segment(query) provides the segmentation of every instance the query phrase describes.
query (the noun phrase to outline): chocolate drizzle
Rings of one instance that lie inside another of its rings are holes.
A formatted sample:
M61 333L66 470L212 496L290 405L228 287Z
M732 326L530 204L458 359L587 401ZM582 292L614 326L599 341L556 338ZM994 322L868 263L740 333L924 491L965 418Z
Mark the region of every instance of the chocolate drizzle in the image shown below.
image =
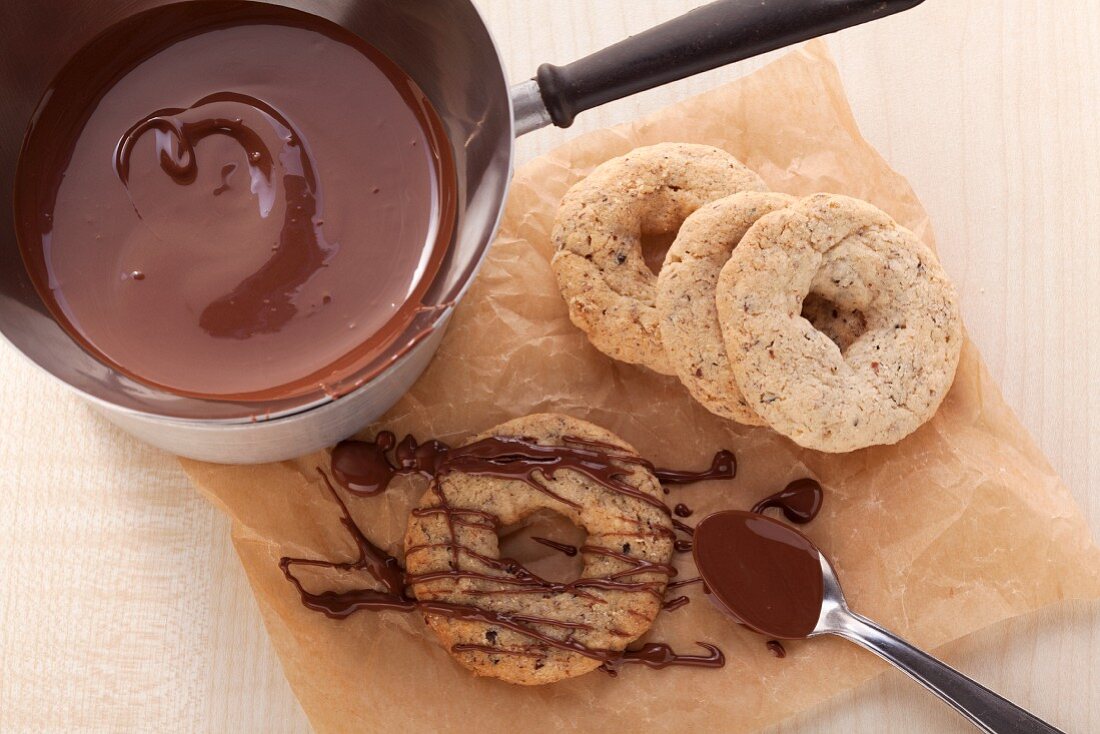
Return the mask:
M721 450L715 453L710 469L699 472L675 470L654 467L650 464L650 469L662 484L685 484L714 479L731 479L735 477L737 465L735 455L727 450Z
M360 610L420 611L425 614L485 623L516 632L532 640L532 644L510 649L487 645L457 645L454 650L537 657L552 647L599 660L607 672L615 675L624 664L638 664L657 669L670 666L721 667L725 660L718 648L700 642L707 655L680 655L663 643L649 643L634 652L592 648L568 636L561 640L540 629L589 630L589 624L487 609L476 605L417 600L407 590L410 585L445 579L474 578L497 587L468 592L477 596L568 593L602 603L592 590L650 594L663 601L667 581L678 573L673 566L632 556L627 543L620 549L588 544L578 547L542 538L534 540L569 555L601 555L621 562L623 569L601 577L583 577L567 583L544 579L513 559L487 557L452 540L406 548L408 554L431 548L446 548L453 556L450 569L420 574L406 574L396 559L372 545L351 517L348 507L322 470L317 469L341 510L341 522L357 544L357 559L342 563L300 558L281 558L280 568L299 593L305 606L337 620ZM672 517L666 504L627 483L636 466L657 473L665 481L684 483L696 479L732 478L736 465L730 452L718 452L710 468L700 472L654 470L649 462L616 446L565 436L562 445L545 445L520 437L491 436L454 449L437 440L420 444L410 435L398 442L393 433L383 431L372 441L344 441L333 450L332 470L338 482L354 496L373 496L384 492L396 475L428 475L439 504L413 510L413 515L443 514L454 539L458 525L496 531L500 520L486 511L452 507L444 496L439 479L452 472L517 480L573 508L577 504L553 491L548 484L561 469L578 472L606 489L644 501ZM347 571L365 571L381 588L311 593L293 572L294 566L312 566ZM457 559L463 553L495 573L463 569ZM663 608L672 612L689 602L685 595L663 602ZM678 550L690 549L690 541L675 540ZM673 525L690 533L691 528L673 519ZM668 588L684 584L670 581ZM651 580L636 579L643 574Z
M672 519L671 522L675 530L682 532L690 536L694 534L694 528L676 519Z
M673 665L680 666L715 668L723 667L725 663L724 655L718 647L707 643L697 642L696 644L708 651L708 655L688 655L676 653L666 643L648 643L639 649L626 651L613 661L609 661L600 666L601 670L615 676L625 664L639 664L652 669L662 669Z
M791 482L782 490L762 499L752 507L751 512L759 514L770 508L781 509L785 517L791 522L798 524L805 524L813 520L821 509L823 498L823 491L821 485L815 480L811 478L802 478Z
M587 545L580 547L580 553L613 557L626 563L628 568L605 577L577 579L567 583L555 582L540 577L514 559L495 559L477 553L466 547L451 543L412 546L406 550L408 554L432 547L446 547L456 553L461 552L506 575L487 574L475 571L453 569L422 574L407 574L406 583L421 583L438 580L468 578L500 584L503 589L467 593L487 596L497 594L513 595L527 593L541 594L554 593L571 593L599 602L599 598L583 590L587 589L650 593L659 599L663 598L663 583L655 581L629 581L624 579L643 573L657 573L672 577L677 573L676 569L666 564L655 563L632 557L609 548ZM464 513L452 508L451 512Z
M678 596L664 602L661 608L665 611L671 612L683 607L690 603L690 598L686 596Z
M522 437L491 436L454 449L437 440L420 444L411 436L407 436L398 444L392 432L382 431L373 442L344 441L333 450L333 471L339 482L354 494L369 496L383 492L395 476L402 474L418 474L440 477L453 472L523 481L533 488L575 509L577 504L554 493L543 480L553 480L558 471L564 469L578 472L604 487L639 500L669 513L667 506L660 500L631 486L625 479L635 466L649 469L651 465L647 461L616 447L575 437L563 437L564 445L544 445ZM715 476L713 467L702 472L675 472L678 481L686 482L690 476L710 478ZM729 462L715 460L728 468Z
M576 556L578 550L576 546L569 544L562 543L545 538L534 536L531 540L556 550L570 557Z

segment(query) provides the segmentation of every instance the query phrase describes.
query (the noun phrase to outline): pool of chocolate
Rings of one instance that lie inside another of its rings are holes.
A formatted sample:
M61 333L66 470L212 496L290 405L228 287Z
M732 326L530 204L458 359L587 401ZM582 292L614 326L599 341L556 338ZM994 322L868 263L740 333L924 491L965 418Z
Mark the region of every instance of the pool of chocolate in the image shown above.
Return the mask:
M210 0L148 11L118 24L79 53L56 78L33 119L18 166L15 196L16 228L25 264L40 295L58 321L94 356L139 380L183 395L240 400L271 400L324 390L379 355L409 325L447 250L454 214L454 173L442 123L415 83L379 51L329 21L285 8Z

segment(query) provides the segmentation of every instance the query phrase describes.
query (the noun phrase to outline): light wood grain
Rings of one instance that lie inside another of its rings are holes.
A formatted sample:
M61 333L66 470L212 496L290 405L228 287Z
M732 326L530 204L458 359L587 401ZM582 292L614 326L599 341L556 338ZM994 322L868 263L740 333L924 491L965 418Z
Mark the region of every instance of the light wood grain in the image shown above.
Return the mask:
M1009 400L1081 503L1095 532L1100 521L1100 333L1093 303L1100 286L1100 3L1074 0L930 0L916 10L830 38L861 129L892 165L908 177L933 217L945 266L959 285L968 327ZM225 520L192 491L172 457L135 443L25 362L6 344L0 346L0 713L0 731L306 732L310 728L283 677L232 549ZM1000 626L954 645L948 660L1070 731L1100 731L1100 606L1078 604ZM689 0L479 0L515 81L528 77L541 61L565 62L697 5ZM967 731L953 716L901 676L889 673L868 688L777 727L783 733ZM542 130L517 143L521 162L578 133L631 118L739 75L763 62L756 59L585 113L572 131Z

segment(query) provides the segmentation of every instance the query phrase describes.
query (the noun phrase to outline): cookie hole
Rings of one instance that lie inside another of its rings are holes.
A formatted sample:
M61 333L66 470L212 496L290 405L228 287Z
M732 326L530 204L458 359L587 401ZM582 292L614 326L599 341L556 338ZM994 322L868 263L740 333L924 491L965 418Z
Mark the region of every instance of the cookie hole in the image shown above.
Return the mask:
M867 331L867 322L865 314L860 309L850 309L840 305L819 294L811 292L804 298L801 314L816 330L824 334L837 345L842 354Z
M578 549L585 543L586 532L561 514L548 510L539 510L517 524L498 530L500 557L515 559L532 572L545 579L566 584L581 577L583 560L579 552L571 556L561 549L538 542L533 538L542 538L561 545Z
M677 231L671 232L643 232L641 238L641 245L644 261L651 272L656 276L662 268L667 253L676 237Z

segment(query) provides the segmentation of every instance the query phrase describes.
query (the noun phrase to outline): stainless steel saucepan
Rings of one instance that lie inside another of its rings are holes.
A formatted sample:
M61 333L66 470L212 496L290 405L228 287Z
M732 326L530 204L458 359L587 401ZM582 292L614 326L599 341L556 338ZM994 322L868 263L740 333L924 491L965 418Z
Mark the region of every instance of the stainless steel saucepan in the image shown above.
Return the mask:
M473 278L496 231L512 171L514 137L550 124L567 127L578 113L611 100L774 49L914 7L922 0L719 0L563 67L543 64L534 78L510 87L497 47L470 0L279 0L275 2L332 20L386 53L420 85L444 120L457 168L458 212L450 252L425 300L434 305L389 352L361 374L373 376L356 389L337 398L319 395L261 405L184 397L149 387L113 370L87 353L52 319L27 276L16 241L10 204L18 154L31 116L54 75L73 54L117 22L140 11L172 4L167 0L3 0L0 15L5 37L0 56L0 189L0 313L0 332L32 361L83 396L112 421L142 440L177 454L217 462L247 463L286 459L329 445L357 431L389 408L423 372L442 337L447 318Z

